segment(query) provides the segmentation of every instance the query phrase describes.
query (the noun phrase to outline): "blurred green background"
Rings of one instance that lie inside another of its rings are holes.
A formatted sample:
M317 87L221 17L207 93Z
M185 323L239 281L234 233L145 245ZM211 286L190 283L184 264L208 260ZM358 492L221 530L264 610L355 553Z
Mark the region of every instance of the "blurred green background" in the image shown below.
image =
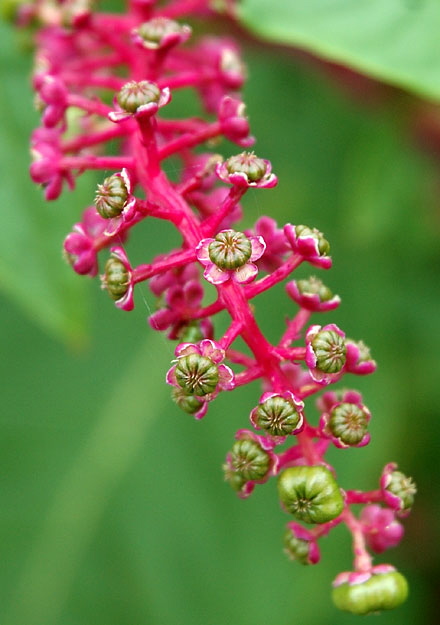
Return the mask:
M17 51L24 44L0 24L0 114L0 195L3 212L0 243L2 409L0 520L2 533L0 623L7 625L297 625L355 624L359 617L337 612L330 600L330 582L338 572L351 568L350 536L340 527L322 542L322 563L309 569L288 561L282 552L282 537L287 516L279 507L274 483L259 487L249 501L238 500L222 478L221 465L237 428L247 426L247 417L259 393L257 385L218 397L201 423L180 412L171 401L164 376L173 355L173 345L150 329L145 320L156 302L146 286L137 293L135 310L130 315L117 310L97 283L75 276L61 258L61 241L92 198L96 177L85 175L76 191L47 206L28 178L28 139L37 119L28 82L31 56ZM418 482L419 492L414 513L405 521L406 537L400 546L376 560L395 564L410 581L411 595L402 609L368 618L384 625L436 622L439 503L436 490L440 430L438 412L440 334L438 330L440 245L439 161L415 145L412 127L413 112L423 106L402 92L371 85L350 95L331 71L293 52L243 40L249 75L245 97L259 156L270 159L281 183L276 189L247 195L245 227L266 213L280 222L306 223L322 230L331 243L334 266L329 273L303 267L297 275L319 274L342 299L340 310L313 319L317 323L336 322L354 339L365 339L380 366L374 377L345 379L344 384L360 389L372 414L372 442L367 448L329 452L344 488L374 488L385 462L393 460ZM168 227L147 220L126 246L135 264L171 248L178 239ZM255 300L257 318L272 341L283 331L284 319L296 311L281 287Z

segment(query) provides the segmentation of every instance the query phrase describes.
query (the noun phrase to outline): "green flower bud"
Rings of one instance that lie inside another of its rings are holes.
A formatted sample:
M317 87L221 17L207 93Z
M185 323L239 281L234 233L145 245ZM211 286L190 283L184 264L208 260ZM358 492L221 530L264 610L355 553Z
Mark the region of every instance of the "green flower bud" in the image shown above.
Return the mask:
M225 163L227 171L231 174L238 173L244 173L250 182L257 182L263 178L267 171L267 164L264 159L259 158L253 153L244 152L238 155L230 157Z
M365 582L354 584L344 583L333 588L332 597L335 604L339 609L353 613L353 614L362 615L383 610L392 609L400 605L406 600L408 593L408 585L406 580L399 572L391 572L373 575Z
M310 541L305 540L298 538L294 535L290 529L287 529L284 536L284 551L288 557L292 560L296 560L303 565L307 565L311 563L309 559Z
M324 523L336 518L343 511L344 503L340 490L331 472L323 466L295 466L284 470L280 475L278 481L279 497L286 510L292 514L299 520L308 523Z
M318 251L321 256L325 256L329 254L330 250L330 245L321 232L315 228L311 228L307 226L303 225L296 225L295 228L296 236L299 237L313 236L317 240L318 244Z
M94 202L97 210L101 217L107 219L115 217L121 214L126 203L129 193L123 178L120 174L114 174L109 177L105 178L102 184L98 184Z
M208 250L209 258L215 265L221 269L233 270L243 266L250 259L252 252L252 246L251 242L243 233L232 230L226 230L217 234L213 241L209 245Z
M316 368L326 373L338 373L344 367L346 360L346 347L344 338L333 330L324 330L317 333L311 342L312 349L316 357Z
M229 459L230 465L235 472L243 482L263 479L266 475L270 466L270 456L257 442L251 439L243 438L235 442L229 455Z
M190 355L180 357L177 362L175 370L176 381L185 392L190 395L194 395L203 396L213 392L217 387L219 380L219 374L217 365L208 358L195 353L188 354Z
M400 499L400 510L402 511L411 509L414 503L414 497L417 491L416 486L413 480L400 471L396 470L390 474L390 481L386 488L387 492L388 491Z
M319 279L313 276L308 279L298 280L296 283L299 290L301 294L306 295L318 295L320 301L323 302L331 300L333 298L333 294L331 290Z
M195 396L186 394L183 389L173 388L172 393L172 397L176 404L185 412L189 414L195 414L201 409L203 405L203 401L199 399Z
M138 82L134 81L130 81L122 87L117 96L117 102L122 109L128 113L136 113L138 108L144 105L152 103L159 103L161 92L157 85L148 81L142 81Z
M344 402L338 405L331 411L328 422L328 428L333 436L339 439L346 445L355 446L362 441L367 431L369 415L356 404Z
M110 257L106 262L103 282L103 286L108 292L111 298L116 301L123 297L128 292L130 281L130 276L129 272L123 263L118 259L114 257Z
M275 395L267 399L256 407L252 413L251 418L255 425L274 436L286 436L299 428L303 422L303 417L294 404L287 399L278 395Z

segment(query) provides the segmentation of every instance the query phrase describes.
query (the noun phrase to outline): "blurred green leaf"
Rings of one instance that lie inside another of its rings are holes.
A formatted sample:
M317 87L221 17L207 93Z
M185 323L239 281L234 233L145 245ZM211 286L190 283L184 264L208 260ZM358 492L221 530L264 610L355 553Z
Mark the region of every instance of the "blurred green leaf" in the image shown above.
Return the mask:
M85 313L84 282L63 262L61 252L63 239L89 202L90 192L87 188L87 178L83 179L73 198L67 194L55 203L45 203L41 191L31 182L28 171L30 160L28 148L31 132L38 124L38 116L33 110L33 98L28 79L32 61L29 55L18 49L18 42L10 28L0 22L0 73L2 77L2 88L0 92L0 114L2 121L0 160L1 181L0 195L3 217L0 232L0 288L14 300L36 322L42 325L46 330L64 340L76 345L83 342Z
M239 17L248 28L268 40L302 48L324 58L341 63L386 82L434 99L440 99L440 3L436 0L274 0L242 0L239 6Z
M168 357L166 350L161 356L156 355L156 381L150 376L151 387L146 391L144 377L139 373L147 371L151 364L151 355L157 344L157 338L150 334L149 338L132 358L125 371L119 372L117 383L106 396L92 429L85 439L70 468L61 479L34 545L30 552L12 601L8 623L34 625L58 623L82 560L99 525L112 493L146 443L148 433L154 422L160 415L164 398L169 395L169 389L163 381L163 373Z

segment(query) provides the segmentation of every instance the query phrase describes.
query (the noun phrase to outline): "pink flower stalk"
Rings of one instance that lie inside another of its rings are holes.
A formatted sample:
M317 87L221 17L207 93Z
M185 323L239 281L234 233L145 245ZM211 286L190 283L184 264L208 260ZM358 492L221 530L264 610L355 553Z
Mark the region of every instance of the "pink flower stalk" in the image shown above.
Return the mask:
M331 311L341 303L317 277L287 282L287 310L298 307L286 320L286 331L273 343L265 337L254 315L256 297L287 279L304 261L322 270L331 268L330 245L317 228L288 224L280 228L272 218L264 216L245 232L231 228L241 217L240 200L249 189L271 189L278 183L270 162L247 150L225 159L207 149L223 137L246 150L254 143L240 91L247 75L236 42L227 36L198 38L185 21L192 13L207 20L216 16L209 0L128 1L125 14L98 13L90 2L38 0L21 12L19 23L39 22L34 83L42 111L42 125L32 136L31 178L44 188L47 200L57 199L66 183L73 190L76 178L88 169L104 172L95 192L95 207L89 207L64 241L64 252L76 273L96 276L106 248L111 249L102 271L102 284L119 309L132 311L137 284L148 281L153 294L158 297L157 310L148 318L151 326L179 342L166 380L177 406L200 420L219 393L259 380L264 391L249 409L251 424L256 431L240 429L224 464L225 478L240 497L248 497L256 486L276 477L282 508L296 520L288 522L284 548L290 557L307 565L319 562L319 540L342 522L352 536L354 558L353 571L339 575L335 582L334 599L337 606L359 614L396 606L406 598L405 579L388 565L374 566L368 547L377 553L398 543L404 530L394 517L409 514L416 486L391 462L384 468L377 491L343 491L325 455L332 442L338 448L365 446L371 440L367 428L371 416L357 391L325 391L318 400L319 420L314 424L308 414L307 399L348 374L371 374L377 366L363 342L350 340L335 323L308 325L311 314ZM143 219L164 219L180 234L181 246L134 267L123 244ZM199 97L204 116L173 119L169 105L178 89L192 89ZM167 176L166 160L171 156L180 160L182 172L176 181ZM229 314L230 324L220 337L212 320L219 311ZM205 304L206 283L215 289L215 298ZM247 345L246 354L233 343L239 338ZM350 507L361 504L365 507L358 518ZM106 147L110 142L119 148L108 155Z

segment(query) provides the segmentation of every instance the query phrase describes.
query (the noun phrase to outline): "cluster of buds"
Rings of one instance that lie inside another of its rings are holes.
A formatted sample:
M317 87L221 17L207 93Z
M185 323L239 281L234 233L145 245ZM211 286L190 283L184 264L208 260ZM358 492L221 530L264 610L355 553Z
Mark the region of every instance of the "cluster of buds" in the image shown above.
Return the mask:
M228 37L194 37L187 17L207 19L216 15L209 0L129 0L125 14L98 13L88 0L38 0L20 7L19 22L38 24L36 62L33 80L42 113L42 126L33 133L31 177L43 187L48 200L58 197L66 183L73 189L77 176L86 170L106 171L81 219L64 241L65 257L78 274L96 276L103 261L101 283L119 309L133 310L137 284L147 281L158 302L149 324L176 341L175 359L166 377L177 406L199 420L219 394L260 379L263 393L249 409L249 429L240 429L223 465L226 480L240 498L249 497L256 486L276 478L281 507L289 517L285 534L285 550L290 558L306 565L319 562L319 540L338 524L345 524L353 540L353 571L341 573L334 582L333 600L339 608L361 614L392 608L406 600L406 580L389 565L374 565L370 551L380 553L398 543L404 533L399 519L410 511L415 491L414 483L392 463L386 465L376 489L370 491L344 490L324 456L331 445L343 449L368 445L370 412L357 390L326 391L348 374L366 375L377 368L365 344L348 338L336 324L308 325L311 314L334 310L341 301L317 276L285 283L290 314L284 331L276 343L268 342L255 319L253 299L287 279L303 263L321 271L331 268L330 245L321 232L304 224L278 226L272 218L262 216L250 230L240 231L235 227L241 216L240 200L249 189L270 189L278 183L270 162L248 150L254 144L240 91L246 76L236 43ZM134 267L123 245L138 222L155 218L168 221L180 232L182 246ZM161 115L177 90L186 88L196 92L206 116L178 119ZM224 138L238 146L237 154L225 159L204 147ZM170 156L180 160L180 179L170 181L163 165ZM314 426L306 416L306 400L316 394L319 417ZM218 337L213 317L222 310L229 314L230 326ZM217 294L210 304L203 304L206 282ZM109 141L119 144L119 151L109 156L104 148ZM249 354L232 347L238 337L249 347ZM357 516L351 506L362 504ZM109 248L107 260L99 258ZM231 1L223 6L233 10Z

